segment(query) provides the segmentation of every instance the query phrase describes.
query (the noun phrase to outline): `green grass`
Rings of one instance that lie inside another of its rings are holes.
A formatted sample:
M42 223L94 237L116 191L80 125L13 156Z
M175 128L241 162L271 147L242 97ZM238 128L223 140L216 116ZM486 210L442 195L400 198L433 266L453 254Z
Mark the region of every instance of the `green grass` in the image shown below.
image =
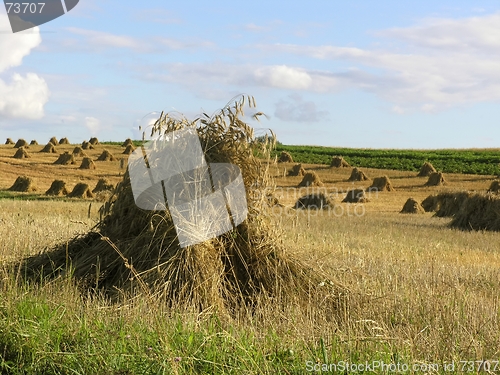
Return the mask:
M341 155L349 163L354 166L372 168L412 171L418 171L425 161L431 162L438 171L449 173L456 173L490 175L500 175L500 152L492 150L386 150L364 149L339 148L312 146L292 146L278 144L274 153L278 154L285 150L290 153L295 161L301 163L324 164L329 165L333 155Z

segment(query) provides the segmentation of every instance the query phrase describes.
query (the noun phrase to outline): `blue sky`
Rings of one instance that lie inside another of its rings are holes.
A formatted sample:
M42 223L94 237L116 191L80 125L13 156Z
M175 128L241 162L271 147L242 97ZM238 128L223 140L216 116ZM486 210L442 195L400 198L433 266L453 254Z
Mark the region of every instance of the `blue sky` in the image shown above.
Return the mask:
M245 93L255 96L259 108L270 119L250 123L255 127L273 128L282 143L369 148L473 148L500 147L500 1L428 1L412 2L390 1L250 1L219 1L214 3L147 1L142 2L81 0L67 15L34 29L12 35L4 7L0 7L0 140L10 137L44 142L54 135L76 143L95 135L101 140L122 140L128 137L138 138L137 128L141 118L153 111L180 111L190 118L201 112L211 113L222 107L235 95Z

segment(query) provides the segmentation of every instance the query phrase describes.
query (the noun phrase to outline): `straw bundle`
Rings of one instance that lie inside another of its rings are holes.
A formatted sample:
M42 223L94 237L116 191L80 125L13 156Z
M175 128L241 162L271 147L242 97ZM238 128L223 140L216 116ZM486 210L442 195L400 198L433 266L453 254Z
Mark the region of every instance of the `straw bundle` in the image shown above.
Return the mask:
M335 294L329 286L324 290L318 286L325 275L318 270L310 270L284 250L280 244L276 226L270 225L271 215L265 215L267 204L266 194L269 180L266 164L254 157L252 146L253 129L239 119L245 97L211 117L204 115L196 122L162 113L152 128L153 135L191 127L197 131L207 163L229 163L239 166L247 193L248 215L246 220L231 231L197 244L181 248L170 211L144 211L135 204L128 170L112 197L101 211L104 217L94 230L83 236L58 246L49 253L27 259L22 273L39 279L42 269L45 274L55 275L67 265L69 257L74 276L90 288L100 287L112 297L124 297L145 294L172 307L193 308L202 311L209 308L233 314L242 309L251 309L271 298L274 304L280 302L286 305L294 302L305 309L313 302L318 303L327 297L330 302ZM332 301L324 307L328 311L335 305Z
M23 139L19 139L14 146L14 148L26 147L27 148L28 146L28 142Z

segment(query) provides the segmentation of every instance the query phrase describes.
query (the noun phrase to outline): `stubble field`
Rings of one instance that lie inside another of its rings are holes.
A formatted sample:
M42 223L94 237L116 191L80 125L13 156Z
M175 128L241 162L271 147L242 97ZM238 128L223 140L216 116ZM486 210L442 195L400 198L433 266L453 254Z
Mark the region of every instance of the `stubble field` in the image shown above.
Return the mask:
M36 151L43 146L31 146L32 159L15 160L13 146L0 146L0 233L0 373L77 373L132 374L144 373L187 374L194 373L301 374L322 369L334 369L323 365L378 363L410 366L407 373L445 373L445 364L454 363L456 373L467 372L471 365L460 361L474 361L474 370L500 372L500 366L494 368L500 357L500 236L498 232L459 231L448 227L450 219L432 217L432 213L416 215L398 213L408 197L420 200L436 192L465 190L486 191L495 176L446 174L447 186L425 187L426 177L416 177L416 172L362 168L372 178L387 174L395 188L395 192L377 192L364 204L340 203L348 188L369 186L370 182L347 182L351 168L331 168L304 163L305 170L314 170L325 184L323 191L329 194L340 208L334 211L295 210L291 208L303 192L294 189L301 177L284 177L284 171L294 164L279 164L270 168L277 186L275 195L283 205L273 210L274 220L286 249L315 269L322 270L348 290L337 319L322 313L323 305L310 305L310 314L297 314L292 308L285 312L269 305L249 317L229 319L212 310L201 314L188 311L172 311L141 298L121 304L111 303L97 294L84 293L68 276L40 284L23 283L21 275L11 273L7 265L87 231L99 221L99 201L62 198L41 198L54 179L64 179L70 187L83 180L93 187L101 176L118 183L124 171L118 162L97 162L97 170L79 171L79 164L64 166L51 165L60 152L72 150L75 145L59 146L57 154L43 154ZM40 195L5 192L20 174L35 178ZM120 145L100 145L88 152L95 160L105 147L116 156L126 157ZM388 367L368 369L365 373L391 373Z

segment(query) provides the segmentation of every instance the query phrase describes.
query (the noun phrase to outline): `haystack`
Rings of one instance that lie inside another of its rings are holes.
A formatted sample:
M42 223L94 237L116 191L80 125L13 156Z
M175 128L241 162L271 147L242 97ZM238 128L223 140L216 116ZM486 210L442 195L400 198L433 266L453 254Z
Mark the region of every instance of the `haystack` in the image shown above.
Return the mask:
M16 151L16 152L13 157L17 159L31 158L29 157L31 157L28 153L25 146L20 146Z
M374 179L371 186L367 188L367 191L393 191L395 190L392 185L388 177L387 176L383 176L381 177L374 178Z
M78 183L68 195L68 197L73 198L94 198L94 194L90 191L89 185L84 183Z
M102 178L98 180L98 182L96 186L92 191L92 193L97 193L103 191L113 191L115 187L115 186L106 179L105 179Z
M352 171L350 176L348 180L349 182L358 181L365 181L369 180L369 179L365 173L361 170L355 167Z
M73 150L72 152L74 156L86 157L87 155L80 146L76 146Z
M122 147L126 147L130 145L134 146L133 145L133 141L129 138L128 138L122 143Z
M83 141L81 147L83 150L87 150L94 149L93 145L90 143L86 141Z
M437 196L438 195L429 195L428 197L424 199L421 203L421 205L426 212L433 212L438 210L439 208L439 200Z
M342 201L344 203L365 203L369 202L368 198L366 197L365 192L363 189L353 189L348 191L345 197Z
M269 184L269 176L264 164L270 160L270 150L266 151L268 160L262 161L254 156L252 128L240 119L243 102L239 101L211 118L205 115L196 123L163 113L154 125L153 133L160 134L190 127L198 134L207 162L229 163L239 166L247 195L248 217L235 228L216 237L182 248L170 210L154 211L140 209L134 201L128 170L113 196L103 207L101 223L88 233L61 244L50 251L26 259L19 273L37 281L45 277L55 277L71 267L71 276L88 290L98 289L114 300L120 301L146 294L152 303L161 303L181 311L215 311L219 314L238 317L247 311L249 315L259 306L273 304L273 309L293 307L304 313L314 304L321 304L321 314L335 317L340 292L348 292L319 270L305 265L284 248L279 239L282 234L281 229L271 223L274 218L263 211L267 205L265 197ZM208 216L202 225L210 227L214 219Z
M56 137L55 136L53 137L48 141L51 143L55 146L59 145L59 143Z
M438 208L435 214L436 217L452 217L456 215L461 209L464 203L473 193L463 191L465 192L444 193L438 194L436 198L438 202Z
M282 151L280 157L279 156L278 162L282 163L283 162L293 162L293 158L292 158L291 154L285 151Z
M130 155L135 149L133 145L128 145L125 150L124 150L122 154Z
M104 150L101 154L97 159L99 161L114 161L115 159L115 158L108 150Z
M346 162L342 156L333 156L330 165L330 167L340 168L343 167L350 167L349 163Z
M63 139L62 137L59 141L60 146L61 145L66 144L64 145L70 144L69 140L65 137Z
M21 148L18 148L14 156L14 158L19 159L29 158L31 157L28 153L24 147L19 147Z
M466 230L477 230L500 231L500 197L492 194L475 194L464 201L461 209L454 217L450 225L451 227Z
M89 142L90 144L95 146L96 145L100 144L99 143L98 139L95 137L91 137L93 138L90 138Z
M73 154L68 152L66 152L62 154L61 153L58 159L53 163L55 164L64 165L75 164L76 162Z
M35 140L31 140L30 145L38 145L38 142Z
M413 198L409 198L404 205L400 213L404 213L419 214L425 213L425 211L421 204Z
M54 180L51 185L49 189L45 192L46 195L57 196L67 195L68 193L65 182L61 180Z
M418 175L417 176L421 177L425 177L429 176L433 173L437 172L436 170L431 163L427 162L425 162L422 166Z
M426 186L440 186L446 184L446 182L444 176L442 172L435 172L430 174L428 180L425 185Z
M305 209L307 208L312 209L326 209L330 207L333 207L333 203L325 194L321 193L315 194L309 194L299 198L295 204L294 209Z
M11 138L7 138L5 144L5 145L9 145L14 144L13 140Z
M19 139L14 146L14 148L27 147L28 147L28 142L23 139Z
M499 193L500 191L500 180L496 180L492 182L488 190L488 192L493 193Z
M40 152L49 153L57 153L57 151L53 143L49 142L44 147Z
M298 187L319 187L323 186L323 184L318 175L313 171L305 173L305 174L302 180L298 185Z
M23 192L32 192L37 190L37 189L34 185L34 180L26 176L19 176L14 183L8 190L10 191Z
M79 169L96 169L96 166L93 160L89 157L84 157L80 166Z
M290 176L304 176L305 174L305 170L302 166L302 164L295 164L290 171L289 169L287 175Z

